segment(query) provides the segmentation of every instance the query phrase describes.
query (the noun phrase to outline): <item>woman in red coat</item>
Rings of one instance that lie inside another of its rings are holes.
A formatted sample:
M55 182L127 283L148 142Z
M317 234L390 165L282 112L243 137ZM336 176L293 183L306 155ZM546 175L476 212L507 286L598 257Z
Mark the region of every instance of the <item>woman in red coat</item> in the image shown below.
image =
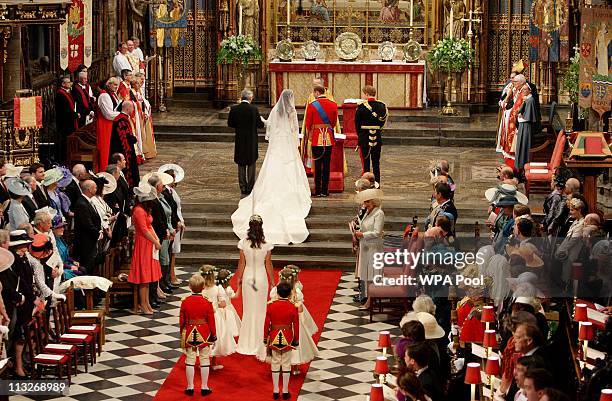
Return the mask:
M149 283L158 281L161 277L161 269L159 259L159 251L161 247L160 241L152 227L152 221L153 219L151 215L152 201L157 198L156 190L145 182L141 182L139 186L134 188L137 201L132 213L132 222L135 229L134 242L134 247L130 272L128 277L128 281L138 286L138 305L134 305L134 313L143 313L150 316L154 311L149 302Z

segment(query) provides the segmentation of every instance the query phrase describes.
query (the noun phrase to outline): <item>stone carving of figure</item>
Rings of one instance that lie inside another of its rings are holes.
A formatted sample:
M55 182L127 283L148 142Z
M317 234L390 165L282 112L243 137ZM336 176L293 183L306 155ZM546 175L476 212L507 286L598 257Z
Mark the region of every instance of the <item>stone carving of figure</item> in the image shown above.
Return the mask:
M143 29L143 23L148 5L148 2L144 0L129 0L131 12L132 12L132 19L134 30L133 35L137 37L141 38L145 37Z
M399 0L381 0L382 7L380 13L380 20L385 23L394 23L399 22L400 17Z
M445 14L445 21L444 36L448 37L450 33L450 11L452 6L453 12L453 38L464 38L464 23L460 20L466 17L466 6L464 0L444 0Z
M311 11L311 15L312 15L321 19L326 22L329 22L330 18L328 9L325 0L312 0Z
M254 39L256 43L259 43L259 0L238 0L238 7L242 6L242 34L246 36L250 36Z

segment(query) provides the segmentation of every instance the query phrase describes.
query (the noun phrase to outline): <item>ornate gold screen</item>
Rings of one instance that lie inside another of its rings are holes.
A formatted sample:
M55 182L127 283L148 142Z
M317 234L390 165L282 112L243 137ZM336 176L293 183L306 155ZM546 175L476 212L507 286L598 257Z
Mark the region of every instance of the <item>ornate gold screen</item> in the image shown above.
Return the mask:
M509 77L512 64L521 58L526 62L529 58L529 16L532 0L488 0L489 11L488 16L489 30L488 39L488 82L489 90L496 91L500 90Z
M396 44L406 43L409 39L410 17L410 0L302 0L302 14L298 15L299 0L289 0L290 8L290 16L291 40L295 43L313 40L323 44L332 43L339 34L346 31L351 31L358 34L364 44L379 44L384 41L390 41ZM428 18L429 0L413 0L413 17L414 39L423 45L426 41L428 26L430 22ZM274 0L274 43L286 37L287 29L287 0Z
M215 0L186 0L188 26L185 35L186 42L184 47L176 47L172 49L173 83L175 87L212 88L215 84L216 64L216 38L217 16Z

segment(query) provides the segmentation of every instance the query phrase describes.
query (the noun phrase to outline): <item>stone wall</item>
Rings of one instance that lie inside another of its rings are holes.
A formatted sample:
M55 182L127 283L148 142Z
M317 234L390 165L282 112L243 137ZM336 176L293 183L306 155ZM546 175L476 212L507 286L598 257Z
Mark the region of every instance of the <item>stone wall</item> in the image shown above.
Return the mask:
M603 174L599 179L598 184L598 205L601 209L607 215L612 215L612 169L609 169L607 174Z

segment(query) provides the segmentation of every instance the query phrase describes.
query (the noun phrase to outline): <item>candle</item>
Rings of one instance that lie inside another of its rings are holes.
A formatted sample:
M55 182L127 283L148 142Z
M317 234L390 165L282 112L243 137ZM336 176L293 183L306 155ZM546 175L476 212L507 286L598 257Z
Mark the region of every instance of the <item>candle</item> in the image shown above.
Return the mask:
M287 0L287 26L291 25L290 24L290 0Z
M450 29L449 36L452 40L453 36L453 24L454 13L452 3L450 3Z
M243 9L242 5L239 5L239 11L238 28L238 34L241 35L242 33L242 9Z
M412 27L413 23L413 0L410 0L410 27Z

